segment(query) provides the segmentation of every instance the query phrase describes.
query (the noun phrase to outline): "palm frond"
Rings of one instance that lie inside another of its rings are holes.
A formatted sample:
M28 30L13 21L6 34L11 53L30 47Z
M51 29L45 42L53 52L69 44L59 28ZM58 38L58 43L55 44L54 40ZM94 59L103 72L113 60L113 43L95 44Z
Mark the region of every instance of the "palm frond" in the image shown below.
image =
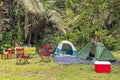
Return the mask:
M55 23L60 23L61 22L61 18L62 18L61 14L54 10L49 10L48 15L49 17L50 15L49 20Z
M31 12L36 14L45 15L46 13L46 11L42 3L43 2L41 2L38 0L21 0L27 10Z
M62 22L62 17L60 13L54 10L49 10L48 15L49 17L50 15L49 20L55 23L57 28L63 32L65 34L66 34L66 30L65 32L64 28L62 28L61 22L62 24L61 20Z
M78 15L75 17L66 24L67 27L74 25L78 23L79 23L80 15Z

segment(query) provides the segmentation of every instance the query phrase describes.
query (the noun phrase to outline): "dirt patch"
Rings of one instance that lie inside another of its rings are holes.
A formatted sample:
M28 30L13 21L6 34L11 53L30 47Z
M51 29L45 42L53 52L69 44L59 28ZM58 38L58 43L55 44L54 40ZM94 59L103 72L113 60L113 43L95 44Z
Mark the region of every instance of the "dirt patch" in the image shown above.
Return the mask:
M8 74L6 72L2 72L1 71L0 76L4 76Z
M19 75L24 76L37 76L35 75L39 74L41 73L39 71L28 71Z

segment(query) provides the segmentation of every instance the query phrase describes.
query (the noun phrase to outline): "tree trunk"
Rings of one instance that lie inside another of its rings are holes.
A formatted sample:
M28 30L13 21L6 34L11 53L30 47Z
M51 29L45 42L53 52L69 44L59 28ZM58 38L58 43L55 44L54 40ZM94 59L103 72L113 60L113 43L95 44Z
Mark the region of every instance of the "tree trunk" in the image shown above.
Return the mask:
M20 16L18 16L17 25L16 27L18 28L16 29L18 32L20 25ZM14 36L14 42L15 46L18 46L17 35L18 34L14 34L17 36ZM20 6L19 1L20 0L17 0L17 5L16 14L18 14L19 6Z
M25 24L24 29L25 33L24 31L25 35L24 33L25 39L26 40L27 39L29 32L28 21L28 17L26 7L25 9Z
M30 44L31 40L31 27L29 27L29 31L30 29L29 34L28 46L31 47L31 42Z

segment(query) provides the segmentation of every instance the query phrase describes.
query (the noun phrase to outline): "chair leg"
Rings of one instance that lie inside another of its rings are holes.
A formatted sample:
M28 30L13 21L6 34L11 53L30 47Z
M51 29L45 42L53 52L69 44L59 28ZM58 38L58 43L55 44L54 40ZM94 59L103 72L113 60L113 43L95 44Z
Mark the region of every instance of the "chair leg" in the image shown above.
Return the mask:
M21 64L22 60L21 58L18 58L16 62L17 66L19 64Z
M42 56L40 56L40 62L44 61L44 57Z
M49 56L40 56L40 63L42 61L47 62L51 62L51 60Z
M47 62L50 62L50 60L49 56L45 56L45 60L43 61Z
M48 63L49 62L51 62L51 60L49 56L47 56Z
M23 63L26 64L24 63L29 63L27 59L29 58L25 58Z
M19 58L21 59L17 59L16 64L19 65L17 64L22 64L29 63L26 57L25 59Z
M46 62L48 62L48 57L46 55Z
M17 58L16 63L18 66L18 60Z

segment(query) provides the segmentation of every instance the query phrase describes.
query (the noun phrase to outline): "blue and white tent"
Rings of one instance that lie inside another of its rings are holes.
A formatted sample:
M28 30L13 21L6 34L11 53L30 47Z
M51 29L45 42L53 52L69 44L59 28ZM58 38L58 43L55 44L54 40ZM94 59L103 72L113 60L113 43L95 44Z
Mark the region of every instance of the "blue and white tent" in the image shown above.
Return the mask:
M56 55L62 56L63 55L62 50L62 46L65 44L69 44L71 46L72 50L72 56L76 56L77 58L78 54L78 53L76 49L72 43L68 41L64 41L60 42L54 53Z

